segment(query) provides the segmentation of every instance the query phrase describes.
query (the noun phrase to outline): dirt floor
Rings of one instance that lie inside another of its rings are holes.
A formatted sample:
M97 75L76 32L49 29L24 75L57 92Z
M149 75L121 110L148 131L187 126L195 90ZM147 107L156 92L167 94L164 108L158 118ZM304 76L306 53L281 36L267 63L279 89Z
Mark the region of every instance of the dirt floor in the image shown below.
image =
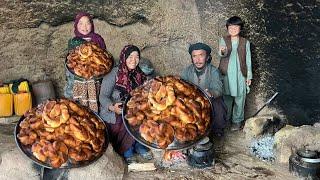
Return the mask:
M135 172L128 172L124 175L124 179L187 179L260 179L278 179L284 180L299 179L289 173L287 165L282 165L264 162L254 157L250 156L249 151L245 144L243 132L228 132L228 130L224 138L214 142L215 148L215 165L212 167L201 169L191 168L184 160L172 166L165 166L161 165L161 157L163 152L159 151L153 151L155 159L151 162L155 163L157 169L153 171ZM11 149L16 146L13 135L15 122L4 124L0 124L0 154L6 150Z
M125 175L125 179L196 179L265 179L277 179L281 180L290 179L298 179L298 178L290 174L286 165L282 165L264 162L248 154L249 150L245 145L244 136L243 132L227 132L224 138L214 142L215 146L215 165L212 167L202 169L198 169L188 166L186 162L182 162L173 166L165 168L160 168L154 171L144 172L130 172ZM156 164L158 164L160 152L154 152Z

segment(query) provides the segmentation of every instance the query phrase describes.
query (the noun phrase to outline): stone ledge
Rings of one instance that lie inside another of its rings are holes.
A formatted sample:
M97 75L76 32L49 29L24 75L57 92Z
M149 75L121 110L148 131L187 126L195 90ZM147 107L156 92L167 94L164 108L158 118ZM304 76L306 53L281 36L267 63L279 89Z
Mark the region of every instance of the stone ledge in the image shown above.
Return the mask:
M93 179L97 180L110 179L123 179L125 171L125 164L121 157L115 152L110 144L107 149L105 153L95 162L87 166L78 168L68 169L67 179L72 180L82 180ZM21 152L17 147L13 147L0 154L0 179L28 179L35 180L40 178L40 172L36 165Z
M313 125L315 126L305 125L298 127L293 127L295 126L288 125L280 130L275 134L275 143L274 147L276 151L277 158L276 160L281 163L287 164L289 159L290 155L295 153L298 149L305 148L308 150L319 151L320 147L320 141L319 143L320 135L320 130L318 124Z
M13 115L15 116L4 117L0 117L0 124L10 124L18 122L21 116L19 116Z
M274 134L275 133L285 125L285 122L281 120L277 117L273 115L265 115L263 116L259 116L250 118L247 120L246 121L244 126L243 131L247 140L250 140L257 137L267 133L272 134Z

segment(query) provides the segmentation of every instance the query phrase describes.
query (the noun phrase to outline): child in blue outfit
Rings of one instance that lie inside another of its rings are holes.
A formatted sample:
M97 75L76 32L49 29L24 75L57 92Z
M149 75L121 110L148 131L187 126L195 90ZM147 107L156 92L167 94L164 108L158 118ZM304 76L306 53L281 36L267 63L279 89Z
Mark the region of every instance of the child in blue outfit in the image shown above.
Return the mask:
M219 50L218 55L220 56L220 60L219 69L223 76L223 81L224 87L223 91L224 99L228 109L228 119L232 119L232 125L231 130L240 130L244 120L244 110L246 95L250 91L249 86L251 85L252 75L251 58L250 43L247 39L243 38L240 34L244 24L240 17L234 16L227 20L226 26L228 31L228 35L220 39L219 46Z

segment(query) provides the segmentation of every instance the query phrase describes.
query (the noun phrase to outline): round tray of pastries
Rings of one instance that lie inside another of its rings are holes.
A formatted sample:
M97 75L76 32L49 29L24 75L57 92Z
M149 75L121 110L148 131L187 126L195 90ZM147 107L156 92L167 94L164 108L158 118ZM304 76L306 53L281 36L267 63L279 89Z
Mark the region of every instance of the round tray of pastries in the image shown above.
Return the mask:
M26 112L20 119L15 128L15 141L20 150L29 158L36 163L47 168L71 168L85 166L90 164L102 156L108 145L108 138L105 123L94 112L90 111L74 102L67 99L59 99L57 100L49 100Z
M95 79L99 79L103 77L105 75L110 72L113 66L113 58L111 54L107 51L100 48L96 43L92 42L87 42L83 44L82 44L69 52L65 62L65 65L68 71L70 72L78 78L84 80Z
M157 77L148 81L131 92L129 97L126 100L122 115L125 126L130 134L139 142L151 148L159 149L176 150L188 148L195 144L208 134L212 123L212 106L206 93L202 91L198 86L174 76L167 76L165 77Z

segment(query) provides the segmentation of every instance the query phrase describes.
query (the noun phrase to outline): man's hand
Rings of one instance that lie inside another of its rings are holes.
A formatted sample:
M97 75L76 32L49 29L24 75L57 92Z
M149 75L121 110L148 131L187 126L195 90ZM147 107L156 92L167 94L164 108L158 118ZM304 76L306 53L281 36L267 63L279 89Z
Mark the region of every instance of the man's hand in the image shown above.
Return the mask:
M249 86L251 85L251 79L247 79L249 80L246 80L246 85Z

